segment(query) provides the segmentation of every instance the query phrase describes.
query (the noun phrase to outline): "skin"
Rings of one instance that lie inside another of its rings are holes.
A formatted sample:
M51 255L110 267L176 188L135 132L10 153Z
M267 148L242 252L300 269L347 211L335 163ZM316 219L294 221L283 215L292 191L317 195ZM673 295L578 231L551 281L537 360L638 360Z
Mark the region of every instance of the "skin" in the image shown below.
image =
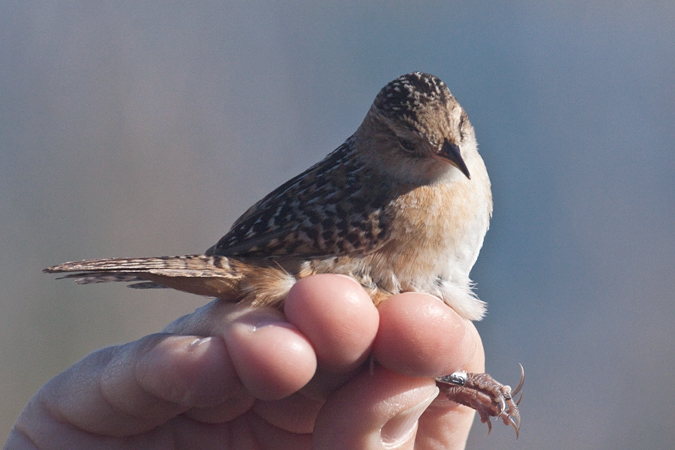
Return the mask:
M164 331L124 345L105 348L93 353L47 383L30 401L16 423L4 449L217 449L428 449L435 448L464 449L474 413L470 409L436 397L438 391L432 378L464 368L472 372L484 372L484 351L474 324L459 317L454 311L430 295L410 293L396 295L375 308L368 296L355 281L340 275L318 275L299 280L286 299L284 314L275 309L251 308L215 301L170 324Z

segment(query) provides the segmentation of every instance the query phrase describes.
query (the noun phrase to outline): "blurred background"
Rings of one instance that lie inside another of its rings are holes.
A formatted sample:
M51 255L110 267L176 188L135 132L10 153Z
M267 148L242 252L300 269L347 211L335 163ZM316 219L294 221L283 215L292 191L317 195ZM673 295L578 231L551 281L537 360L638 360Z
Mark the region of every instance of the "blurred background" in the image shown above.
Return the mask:
M490 436L477 420L468 449L622 449L675 447L675 175L675 2L613 0L515 1L300 1L285 5L271 1L138 2L32 1L5 0L0 5L0 439L2 443L23 406L43 383L94 349L146 336L205 302L202 298L174 292L141 292L110 285L79 287L40 272L46 266L72 259L196 253L214 244L251 203L332 151L357 128L379 89L396 76L419 69L443 78L469 114L494 184L495 217L473 274L480 297L490 303L489 316L478 325L486 346L488 371L504 382L517 382L519 361L527 373L520 440L514 441L512 430L498 426Z

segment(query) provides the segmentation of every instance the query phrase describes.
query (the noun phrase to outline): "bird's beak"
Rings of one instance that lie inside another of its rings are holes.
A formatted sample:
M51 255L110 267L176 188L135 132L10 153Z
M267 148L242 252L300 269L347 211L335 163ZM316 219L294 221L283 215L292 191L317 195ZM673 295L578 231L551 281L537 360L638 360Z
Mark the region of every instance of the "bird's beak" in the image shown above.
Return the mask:
M457 145L446 140L440 150L437 154L441 158L446 160L455 166L470 180L470 174L468 169L461 155L460 149Z

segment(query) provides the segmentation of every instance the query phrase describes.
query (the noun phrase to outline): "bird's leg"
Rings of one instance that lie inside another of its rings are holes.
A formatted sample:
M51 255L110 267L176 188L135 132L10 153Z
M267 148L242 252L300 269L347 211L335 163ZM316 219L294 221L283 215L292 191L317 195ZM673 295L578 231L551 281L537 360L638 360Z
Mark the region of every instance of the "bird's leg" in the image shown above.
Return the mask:
M488 423L488 435L491 430L490 417L500 417L505 424L513 427L518 438L520 423L520 415L517 407L522 397L522 392L518 399L514 401L513 397L519 393L524 383L524 371L521 364L521 378L516 388L512 390L510 386L504 385L493 379L490 375L483 373L467 373L463 371L435 379L441 391L449 400L469 407L477 411L483 423Z

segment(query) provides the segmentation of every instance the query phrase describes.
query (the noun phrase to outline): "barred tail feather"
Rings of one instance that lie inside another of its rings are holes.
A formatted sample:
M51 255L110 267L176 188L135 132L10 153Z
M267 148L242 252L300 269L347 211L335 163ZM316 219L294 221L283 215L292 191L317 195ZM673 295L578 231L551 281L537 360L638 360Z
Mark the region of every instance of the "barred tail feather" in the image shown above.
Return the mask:
M130 288L161 288L166 287L201 295L228 298L235 294L242 276L251 270L249 265L220 256L189 255L187 256L173 256L138 258L121 258L77 261L64 263L43 270L47 273L67 273L63 278L74 278L77 284L86 284L110 282L131 282Z
M156 283L150 282L145 279L133 274L116 273L106 272L77 272L55 278L58 279L74 279L75 284L82 285L115 282L119 282L134 283L128 285L128 287L141 289L150 288L167 288L167 286L160 285Z
M122 282L133 283L128 286L139 289L158 288L170 288L194 294L221 298L228 301L243 301L262 306L279 306L296 280L294 276L275 265L264 267L256 266L222 256L204 255L188 255L186 256L173 256L138 258L125 258L90 260L68 262L44 269L45 273L66 273L61 278L73 278L77 284L89 284L111 282Z
M231 267L229 258L221 256L188 255L186 256L173 256L130 258L116 258L68 262L43 269L47 273L82 272L92 272L103 273L107 272L118 273L132 273L139 272L156 273L166 275L175 274L175 276L200 277L216 274L220 275L224 271L232 274L235 270Z

